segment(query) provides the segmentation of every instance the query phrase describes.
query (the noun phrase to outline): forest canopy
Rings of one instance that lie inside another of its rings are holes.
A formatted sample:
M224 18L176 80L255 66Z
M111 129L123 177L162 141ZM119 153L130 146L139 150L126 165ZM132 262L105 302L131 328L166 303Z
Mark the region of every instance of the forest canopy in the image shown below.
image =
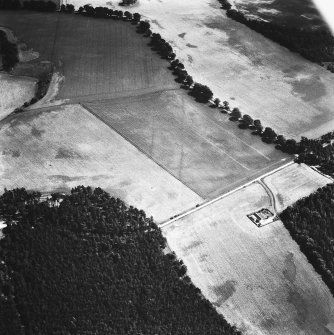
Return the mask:
M41 202L39 193L29 193L24 189L6 190L0 198L0 215L7 225L3 230L4 236L0 241L0 331L1 335L32 334L106 334L111 335L134 334L168 334L172 335L185 334L241 334L235 328L229 325L226 321L201 294L199 289L194 286L186 274L186 266L171 253L164 254L163 250L166 246L166 242L152 218L147 218L144 212L133 207L128 207L119 199L115 199L101 189L80 186L72 190L70 195L64 196L60 206L57 200L60 196L54 193L50 202Z
M334 295L334 184L330 184L305 198L300 200L292 206L287 208L281 213L280 217L292 236L300 246L301 250L305 253L309 261L319 273Z
M326 62L334 62L334 38L329 29L314 30L310 29L302 29L278 25L270 22L247 18L243 13L234 9L228 9L226 12L227 16L234 20L246 25L251 29L278 43L294 52L298 53L307 59L311 61L319 63Z

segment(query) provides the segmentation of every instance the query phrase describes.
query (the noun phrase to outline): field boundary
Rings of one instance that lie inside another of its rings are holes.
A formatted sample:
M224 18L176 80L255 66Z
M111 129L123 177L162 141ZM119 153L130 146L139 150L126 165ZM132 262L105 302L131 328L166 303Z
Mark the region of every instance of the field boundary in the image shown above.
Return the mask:
M162 165L154 159L154 158L144 151L135 143L130 139L125 136L116 129L109 124L95 112L89 107L82 103L79 103L79 105L89 112L91 114L97 118L98 120L102 122L112 130L116 132L119 135L125 140L132 145L143 154L165 171L174 178L176 179L193 192L201 198L204 199L203 195L200 194L182 181L177 177L171 173Z
M309 167L318 173L325 177L331 181L332 181L332 183L334 182L334 178L333 178L330 176L322 172L315 166L311 166Z

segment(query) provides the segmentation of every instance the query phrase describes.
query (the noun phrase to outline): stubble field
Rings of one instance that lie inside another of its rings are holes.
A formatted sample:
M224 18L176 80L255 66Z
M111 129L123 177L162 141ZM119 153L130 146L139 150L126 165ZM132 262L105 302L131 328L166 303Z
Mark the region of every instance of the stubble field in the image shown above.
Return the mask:
M158 90L162 88L173 88L178 87L169 74L168 63L156 56L154 52L147 46L148 40L142 36L137 34L134 26L126 22L92 18L75 15L71 15L52 13L42 13L21 11L19 16L15 11L0 12L0 24L13 30L19 40L26 43L29 47L39 52L40 60L52 61L56 67L56 71L65 76L65 80L58 94L58 99L71 99L71 101L81 101L94 100L98 98L109 98Z
M88 185L103 188L111 194L120 198L130 205L134 205L153 217L158 222L168 219L172 215L192 207L201 202L201 198L149 159L130 144L91 114L78 105L70 105L63 107L55 108L42 112L38 111L15 115L0 123L0 154L1 186L9 189L17 187L24 187L30 190L38 190L42 192L67 192L73 187L79 185Z
M334 300L327 287L309 263L280 221L276 221L266 226L259 228L245 216L264 207L274 211L271 200L264 187L259 183L254 183L234 193L209 206L164 227L162 232L168 241L170 247L183 260L194 283L227 319L231 324L236 324L245 335L325 335L334 334ZM299 167L294 164L272 175L272 179L279 185L280 192L286 197L295 187L290 185L291 180L284 175L290 175L293 170L299 171ZM307 196L318 187L326 184L326 180L319 180L316 172L310 169L302 182L308 181L308 186L299 193Z
M197 103L182 91L171 90L132 98L94 102L86 104L94 114L136 146L175 177L180 180L203 198L212 198L243 184L287 162L288 156L275 149L274 145L269 145L262 142L258 136L251 135L251 131L238 129L237 124L230 121L228 115Z

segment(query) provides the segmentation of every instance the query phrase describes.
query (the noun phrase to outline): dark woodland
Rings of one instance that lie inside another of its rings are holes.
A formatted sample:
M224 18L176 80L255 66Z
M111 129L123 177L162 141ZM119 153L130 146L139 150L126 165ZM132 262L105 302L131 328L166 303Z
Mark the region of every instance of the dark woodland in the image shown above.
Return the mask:
M289 231L307 257L310 262L321 276L334 295L334 184L330 184L305 198L300 200L292 206L283 211L280 216L285 226Z
M0 241L0 335L30 334L116 334L151 335L204 334L241 334L223 318L201 294L200 290L193 285L186 273L186 266L171 253L164 254L163 250L166 246L166 242L152 218L147 218L144 212L131 206L127 207L121 200L111 197L100 188L94 189L81 186L72 190L70 195L64 197L59 207L55 205L59 195L53 194L49 202L40 202L40 194L36 193L29 194L24 189L6 190L0 199L0 215L9 224L3 231L5 236Z
M243 24L244 24L253 30L276 42L294 52L297 52L305 58L313 62L319 63L326 62L334 62L334 38L329 29L313 30L309 29L309 30L283 26L268 22L246 18L243 13L233 9L228 9L226 12L228 17Z
M6 33L4 31L0 31L0 57L2 61L2 66L5 71L10 71L19 60L18 55L17 45L8 41Z

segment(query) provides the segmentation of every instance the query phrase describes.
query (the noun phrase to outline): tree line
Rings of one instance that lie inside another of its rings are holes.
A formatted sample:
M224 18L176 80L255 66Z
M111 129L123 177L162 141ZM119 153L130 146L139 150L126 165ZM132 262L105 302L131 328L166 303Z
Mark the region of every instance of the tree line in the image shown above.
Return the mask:
M40 192L30 193L23 189L6 190L0 198L0 217L6 221L7 227L3 229L4 235L0 242L0 331L1 335L32 334L75 334L141 335L159 334L164 335L199 334L236 335L241 333L228 323L192 283L188 276L186 266L172 253L163 254L167 243L152 218L147 218L144 211L131 207L127 207L120 199L112 197L102 189L80 186L73 189L70 195L65 195L59 207L51 207L40 201Z
M298 201L292 206L285 209L280 215L281 219L293 238L299 245L301 249L307 257L309 261L320 275L328 286L334 296L334 184L329 184L309 196Z
M211 107L215 107L219 108L221 112L230 114L230 121L239 121L239 127L242 129L251 129L253 134L261 136L262 140L267 143L275 143L277 148L289 153L296 153L296 141L292 139L287 139L282 135L278 134L270 127L264 127L259 119L253 120L251 116L241 114L240 109L236 107L231 109L227 100L222 103L219 98L213 99L213 91L206 85L195 82L192 76L188 74L183 63L178 59L170 43L164 39L160 34L152 32L149 21L141 20L141 15L138 13L130 13L129 11L115 10L105 7L94 7L90 5L85 5L78 8L77 14L91 17L126 21L136 26L137 32L150 39L149 46L163 58L170 62L169 68L176 77L176 81L181 84L181 88L188 90L188 94L194 97L197 102L204 103L211 102ZM61 5L60 12L71 14L75 12L73 4ZM221 1L223 7L228 7L228 0Z
M305 137L302 137L301 141L298 143L297 148L298 157L296 158L296 162L300 163L304 163L313 166L317 166L318 170L329 176L334 177L334 132L330 132L317 139L309 139Z
M52 79L54 69L53 65L46 71L44 71L38 75L35 93L33 97L32 97L30 101L26 101L22 106L15 109L13 113L19 113L24 112L24 109L29 106L34 104L38 101L40 100L46 95Z
M245 25L251 29L259 33L294 52L298 53L305 58L311 61L322 65L325 62L334 62L334 37L329 29L321 28L323 29L303 29L295 27L288 27L261 20L247 18L242 12L234 9L227 9L226 12L227 16L232 19ZM334 72L333 64L328 67L330 71Z

